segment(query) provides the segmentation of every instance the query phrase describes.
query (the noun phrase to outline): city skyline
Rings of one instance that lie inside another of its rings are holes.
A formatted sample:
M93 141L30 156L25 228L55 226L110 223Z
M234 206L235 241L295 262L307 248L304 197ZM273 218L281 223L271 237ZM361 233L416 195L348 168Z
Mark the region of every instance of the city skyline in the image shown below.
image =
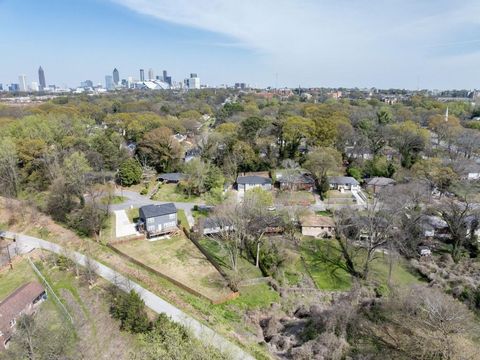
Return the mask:
M480 5L471 0L456 4L444 0L417 2L412 0L393 1L386 5L376 0L352 2L340 0L334 4L326 1L290 0L257 2L250 0L239 2L214 0L207 5L189 0L170 2L162 0L87 0L73 3L56 0L45 2L4 0L0 2L0 19L6 32L1 46L10 54L0 59L0 83L17 83L19 74L25 74L28 80L37 79L36 70L41 63L47 74L47 84L76 86L87 78L99 84L116 67L122 72L120 78L137 77L139 68L152 69L157 75L166 68L179 82L193 70L201 74L203 82L210 85L231 84L241 81L262 87L271 86L337 87L418 88L442 89L453 88L479 88L480 76L473 70L480 59L477 17ZM210 18L213 9L218 16Z

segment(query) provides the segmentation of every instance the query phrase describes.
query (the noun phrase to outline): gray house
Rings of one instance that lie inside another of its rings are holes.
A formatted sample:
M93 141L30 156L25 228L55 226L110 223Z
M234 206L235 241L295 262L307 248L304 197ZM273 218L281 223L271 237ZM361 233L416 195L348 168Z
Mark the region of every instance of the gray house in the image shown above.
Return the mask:
M139 228L145 232L148 238L165 234L170 233L178 229L177 226L177 210L173 202L160 205L150 205L144 206L139 209L139 215L140 221Z
M252 176L239 176L237 179L237 188L240 193L243 193L247 191L256 187L259 187L265 190L272 190L272 180L269 178L261 176L254 175Z

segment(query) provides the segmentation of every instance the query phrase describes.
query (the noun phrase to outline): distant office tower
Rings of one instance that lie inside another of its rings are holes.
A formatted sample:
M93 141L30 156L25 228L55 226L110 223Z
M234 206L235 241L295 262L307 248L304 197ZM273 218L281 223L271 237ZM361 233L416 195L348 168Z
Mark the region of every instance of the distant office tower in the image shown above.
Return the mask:
M113 81L113 77L109 75L106 75L105 78L105 88L110 91L114 89Z
M185 84L188 89L200 89L200 79L197 75L196 73L191 73L189 78L185 80Z
M0 83L0 91L3 91L3 84Z
M144 69L140 69L140 80L141 82L145 81Z
M155 79L154 75L154 71L151 67L148 71L148 80L153 80Z
M127 87L130 88L131 88L134 81L132 76L129 76L127 81L128 83Z
M13 92L17 92L20 91L20 87L19 84L13 83L9 85L9 91Z
M165 70L163 70L163 81L166 82L168 81L166 81L168 76L167 74L167 71Z
M164 82L165 82L171 86L172 86L172 80L171 76L166 76L165 80L164 78Z
M121 86L124 87L128 87L128 83L127 79L122 79L121 82Z
M113 74L113 83L116 85L118 85L120 81L119 72L116 67L115 69L114 67Z
M42 67L40 66L38 70L38 74L39 80L40 91L44 90L46 88L46 84L44 71Z
M19 81L20 91L24 92L28 90L27 88L26 75L25 76L24 74L19 76Z
M39 91L39 84L37 82L33 81L31 84L30 89L31 91L35 92Z

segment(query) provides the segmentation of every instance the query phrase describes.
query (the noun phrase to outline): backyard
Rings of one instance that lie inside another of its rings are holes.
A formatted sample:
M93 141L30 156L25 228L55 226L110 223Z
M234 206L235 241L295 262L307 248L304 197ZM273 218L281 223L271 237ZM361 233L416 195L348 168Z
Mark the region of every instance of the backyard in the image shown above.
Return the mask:
M190 197L189 195L177 192L177 184L160 184L158 190L152 198L152 200L159 201L183 202L202 203L202 197L191 195Z
M187 239L182 233L168 238L155 241L137 240L115 245L115 248L127 255L144 264L186 286L191 288L212 301L216 301L230 294L231 292L222 276L195 246L192 242Z
M305 263L310 273L318 288L325 290L348 290L351 286L352 280L350 275L345 271L341 269L336 269L330 265L324 262L316 261L316 256L315 251L326 251L327 247L324 241L333 241L320 239L304 238L302 241L302 254L305 260ZM419 278L413 272L409 270L408 263L403 259L398 259L393 262L391 277L391 282L398 285L408 285L420 282ZM387 285L390 270L389 259L387 255L379 253L376 259L371 262L370 267L370 278L383 285ZM356 260L360 262L361 258Z

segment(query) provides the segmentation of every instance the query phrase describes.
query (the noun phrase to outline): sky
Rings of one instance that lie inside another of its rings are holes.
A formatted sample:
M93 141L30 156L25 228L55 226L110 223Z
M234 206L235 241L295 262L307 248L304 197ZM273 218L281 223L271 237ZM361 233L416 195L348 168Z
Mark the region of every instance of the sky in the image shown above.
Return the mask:
M197 73L204 84L215 85L243 82L256 86L349 87L460 89L480 88L480 0L465 0L459 2L448 0L166 0L0 0L0 83L18 82L19 74L26 74L28 82L38 81L37 68L43 66L48 84L76 86L83 80L90 79L97 83L104 82L105 75L110 75L114 67L118 68L121 78L139 77L139 69L154 69L156 75L166 69L175 81L181 81L191 73Z

